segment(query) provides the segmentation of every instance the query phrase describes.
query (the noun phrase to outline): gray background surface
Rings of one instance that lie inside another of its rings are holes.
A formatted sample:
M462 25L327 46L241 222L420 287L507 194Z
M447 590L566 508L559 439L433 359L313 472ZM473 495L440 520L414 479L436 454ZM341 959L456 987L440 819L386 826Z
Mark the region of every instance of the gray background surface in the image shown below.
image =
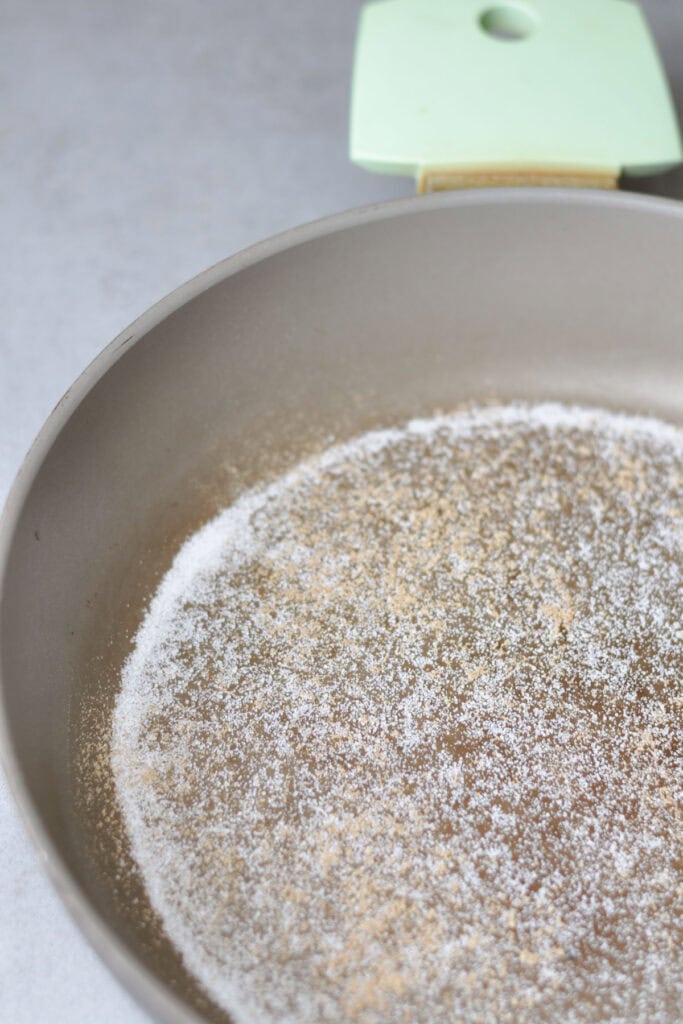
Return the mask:
M364 203L413 193L411 181L372 176L350 166L346 154L348 91L358 0L23 0L0 0L0 225L3 241L0 299L0 505L30 443L59 397L97 352L142 311L174 287L217 260L261 238L301 222ZM86 945L44 877L0 775L0 1020L11 1022L127 1022L147 1021ZM683 6L679 0L646 0L645 5L669 72L681 117L683 113ZM647 190L683 198L683 171L641 185Z

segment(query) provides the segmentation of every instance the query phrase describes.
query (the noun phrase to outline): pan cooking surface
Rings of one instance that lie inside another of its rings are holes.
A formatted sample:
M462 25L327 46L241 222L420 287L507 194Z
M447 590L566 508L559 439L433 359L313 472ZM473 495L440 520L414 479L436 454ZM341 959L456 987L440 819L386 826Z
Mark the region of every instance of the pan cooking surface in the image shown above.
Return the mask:
M553 405L479 408L369 434L325 452L269 483L249 491L185 543L149 608L124 671L113 723L112 768L135 862L163 927L210 998L240 1021L449 1021L462 1018L671 1021L683 995L683 976L673 899L682 840L674 811L676 744L680 739L683 442L680 431L657 421Z

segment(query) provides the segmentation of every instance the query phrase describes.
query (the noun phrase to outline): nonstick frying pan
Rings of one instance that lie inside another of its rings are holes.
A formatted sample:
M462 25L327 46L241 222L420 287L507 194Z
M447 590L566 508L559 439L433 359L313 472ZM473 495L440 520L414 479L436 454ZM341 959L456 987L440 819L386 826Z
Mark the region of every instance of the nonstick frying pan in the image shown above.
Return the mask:
M51 416L26 459L5 510L0 540L1 594L2 745L8 777L46 867L83 930L129 989L162 1021L190 1020L190 1011L217 1019L164 941L134 884L116 878L121 859L120 834L106 815L107 793L84 794L83 774L98 775L98 740L115 692L117 673L147 598L184 536L245 487L281 469L330 440L469 400L556 399L652 414L683 423L683 312L679 288L683 251L683 208L676 203L633 196L529 189L446 193L351 212L280 236L218 265L166 298L105 349L74 385Z

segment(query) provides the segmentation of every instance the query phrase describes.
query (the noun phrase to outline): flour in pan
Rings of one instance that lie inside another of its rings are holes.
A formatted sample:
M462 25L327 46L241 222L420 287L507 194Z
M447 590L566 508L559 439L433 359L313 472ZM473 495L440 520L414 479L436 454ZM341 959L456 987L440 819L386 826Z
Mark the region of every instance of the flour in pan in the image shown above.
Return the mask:
M680 1021L683 1004L681 776L683 584L683 436L659 421L554 405L515 405L453 414L369 434L334 448L237 501L185 543L152 602L125 667L113 724L112 767L134 857L165 929L202 986L238 1022L401 1024L610 1021L649 1024Z

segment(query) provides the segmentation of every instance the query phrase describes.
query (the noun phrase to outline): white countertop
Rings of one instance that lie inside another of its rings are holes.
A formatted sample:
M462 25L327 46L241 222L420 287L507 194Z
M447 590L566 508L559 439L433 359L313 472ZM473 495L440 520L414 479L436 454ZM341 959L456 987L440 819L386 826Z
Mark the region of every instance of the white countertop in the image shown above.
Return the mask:
M369 175L350 166L346 154L349 73L359 0L113 0L4 0L0 16L0 217L4 255L0 285L0 505L32 439L67 386L103 346L155 300L208 265L254 241L301 222L375 200L413 193L411 181ZM0 775L0 1020L15 1023L141 1024L149 1018L131 1001L82 938L45 878ZM683 7L679 0L649 0L646 4L683 114ZM683 197L683 171L647 185L658 192Z

